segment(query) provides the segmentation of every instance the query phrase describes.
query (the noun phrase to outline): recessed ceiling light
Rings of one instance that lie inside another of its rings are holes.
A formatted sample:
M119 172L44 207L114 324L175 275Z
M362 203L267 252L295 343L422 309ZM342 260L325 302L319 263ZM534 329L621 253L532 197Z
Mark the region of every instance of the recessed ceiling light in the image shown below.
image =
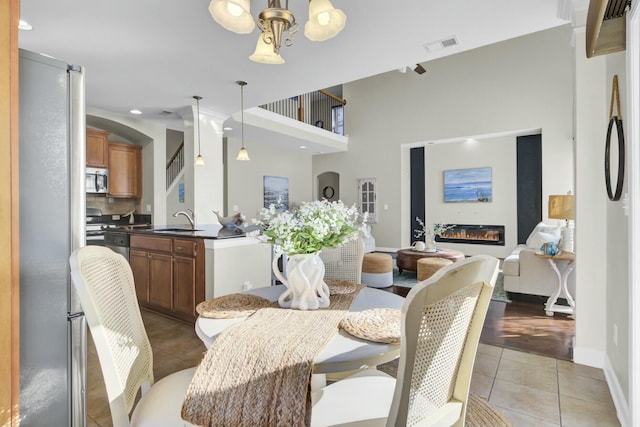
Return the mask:
M137 109L133 109L129 111L131 112L129 113L136 115L141 115L142 113L143 112Z
M231 127L224 127L223 130L226 131L230 131L234 129Z
M305 149L308 147L304 145L300 145L299 148L301 149Z
M31 24L21 19L19 21L19 27L18 27L20 30L31 31L33 28Z

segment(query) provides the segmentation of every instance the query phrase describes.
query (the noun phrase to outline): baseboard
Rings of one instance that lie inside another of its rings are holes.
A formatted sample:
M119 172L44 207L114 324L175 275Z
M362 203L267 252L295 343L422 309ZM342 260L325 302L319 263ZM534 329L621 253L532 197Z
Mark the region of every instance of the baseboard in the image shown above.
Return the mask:
M603 351L591 349L590 348L578 347L574 345L573 354L573 362L575 363L602 369L604 370L604 366L605 354Z
M604 365L604 373L616 410L616 414L621 425L621 427L631 427L631 415L629 409L628 403L626 399L609 358L605 356Z

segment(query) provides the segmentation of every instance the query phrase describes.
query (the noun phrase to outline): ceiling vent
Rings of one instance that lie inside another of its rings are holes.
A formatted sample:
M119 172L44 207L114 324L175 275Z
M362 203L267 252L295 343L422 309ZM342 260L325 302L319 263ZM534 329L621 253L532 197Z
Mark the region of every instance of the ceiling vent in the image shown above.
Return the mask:
M168 116L173 114L173 112L172 111L164 110L159 113L159 115L164 116Z
M586 29L586 54L587 58L626 50L626 12L629 8L631 4L631 0L590 0L588 11Z
M450 48L458 45L459 42L456 36L452 36L447 38L433 42L423 44L423 46L427 52L432 52L444 49L445 48Z

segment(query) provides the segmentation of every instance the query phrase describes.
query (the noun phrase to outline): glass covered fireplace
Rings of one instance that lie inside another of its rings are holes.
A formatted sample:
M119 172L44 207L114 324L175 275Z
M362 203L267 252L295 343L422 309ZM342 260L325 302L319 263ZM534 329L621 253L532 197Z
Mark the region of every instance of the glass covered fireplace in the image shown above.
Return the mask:
M505 246L505 241L504 235L505 231L505 227L501 225L479 225L457 224L447 224L450 228L441 235L436 237L436 242L459 243L489 245L496 245Z

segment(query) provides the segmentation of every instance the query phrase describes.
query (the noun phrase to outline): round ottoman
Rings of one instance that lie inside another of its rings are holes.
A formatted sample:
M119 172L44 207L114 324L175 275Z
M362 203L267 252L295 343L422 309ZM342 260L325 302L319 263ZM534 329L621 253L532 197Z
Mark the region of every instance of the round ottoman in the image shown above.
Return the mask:
M452 264L452 261L444 258L431 257L429 258L422 258L417 261L417 280L422 281L427 279L433 275L437 270L450 264Z
M362 273L361 277L362 283L370 287L381 288L388 287L393 285L393 261L391 255L382 253L365 253L363 258Z

